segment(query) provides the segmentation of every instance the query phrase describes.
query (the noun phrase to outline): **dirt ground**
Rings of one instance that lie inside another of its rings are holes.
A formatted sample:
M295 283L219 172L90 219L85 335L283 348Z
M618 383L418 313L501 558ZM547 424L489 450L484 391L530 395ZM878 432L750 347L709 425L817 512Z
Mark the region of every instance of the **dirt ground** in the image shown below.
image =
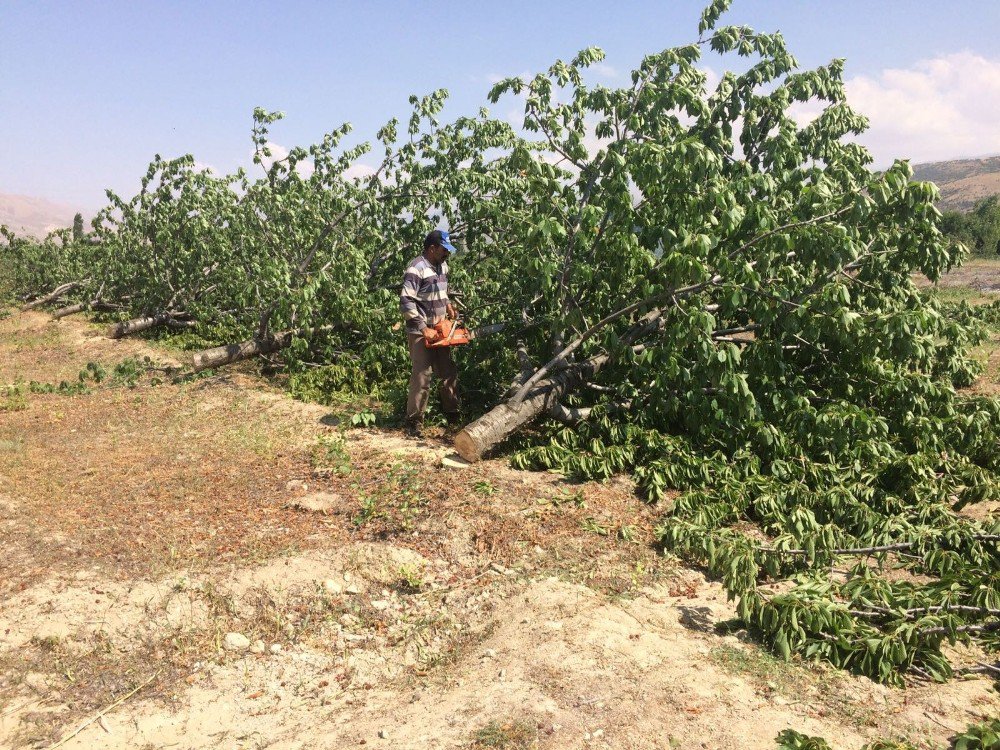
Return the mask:
M933 286L941 290L954 290L961 293L964 298L977 297L984 301L992 301L1000 292L1000 258L991 258L975 257L968 260L960 267L942 276L937 283L933 284L922 275L918 277L918 284L925 287Z
M778 661L741 635L717 635L714 625L735 615L720 586L658 551L652 543L660 509L641 502L628 482L572 484L553 474L518 472L495 460L456 470L441 466L450 449L442 438L415 442L390 429L344 429L329 409L294 401L245 371L174 383L167 378L115 374L115 366L148 358L167 368L178 354L141 341L111 341L81 319L51 323L43 312L0 318L0 386L23 383L0 400L0 747L133 748L683 748L774 748L774 737L785 727L828 738L837 749L855 750L874 737L904 737L922 746L939 743L971 722L1000 713L1000 699L988 681L977 679L894 690L811 663ZM90 362L108 374L101 382L77 376ZM28 387L31 380L65 388Z
M957 269L943 276L934 286L943 299L951 301L965 301L973 305L993 302L1000 298L1000 259L973 258ZM992 395L1000 394L1000 333L994 333L987 343L977 348L973 355L983 362L984 368L982 376L972 388L977 392ZM921 286L930 287L930 283L924 278L921 282Z

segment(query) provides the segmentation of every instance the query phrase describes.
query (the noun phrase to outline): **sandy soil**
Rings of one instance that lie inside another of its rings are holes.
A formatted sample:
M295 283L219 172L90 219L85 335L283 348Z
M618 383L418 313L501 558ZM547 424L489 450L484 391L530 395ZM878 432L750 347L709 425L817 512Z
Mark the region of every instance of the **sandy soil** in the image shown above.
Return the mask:
M93 384L82 394L28 393L0 413L0 747L135 748L338 748L360 746L411 748L770 748L785 727L827 737L838 749L855 750L874 737L905 737L923 746L941 742L971 722L1000 713L1000 699L985 679L891 689L817 665L776 660L741 635L717 635L714 625L735 615L720 586L659 552L651 542L660 510L638 500L628 482L569 484L556 475L518 472L495 460L460 471L441 468L449 446L441 440L411 441L391 430L339 430L327 409L292 401L246 372L178 383ZM142 342L110 342L81 320L52 325L41 312L0 319L0 384L29 379L58 383L94 360L110 370L121 359L142 355L167 364L175 355Z

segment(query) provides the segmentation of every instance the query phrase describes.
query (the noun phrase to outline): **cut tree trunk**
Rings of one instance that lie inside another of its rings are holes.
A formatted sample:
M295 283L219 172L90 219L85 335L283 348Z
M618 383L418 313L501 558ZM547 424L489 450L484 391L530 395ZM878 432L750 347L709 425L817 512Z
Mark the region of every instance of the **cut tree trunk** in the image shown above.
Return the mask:
M547 413L555 419L568 425L575 425L588 418L592 411L592 407L569 407L559 403L555 403L548 408Z
M53 312L52 317L53 320L58 320L64 317L81 312L87 309L88 305L87 303L78 303L60 308Z
M79 287L83 282L78 282L74 281L61 285L49 293L30 302L22 306L21 310L26 311L50 303Z
M575 364L571 364L533 384L521 400L517 396L530 379L529 372L524 371L508 392L506 400L478 419L468 425L455 437L454 444L456 450L463 459L472 462L480 460L484 454L514 432L544 413L553 413L558 417L585 418L586 412L581 409L569 410L560 403L563 397L590 381L612 359L609 354L600 354ZM621 337L621 341L630 344L633 352L639 354L647 345L636 342L662 329L664 322L662 310L655 308L644 315ZM525 353L519 356L522 367L530 366Z
M117 339L157 327L162 326L178 329L192 328L197 324L193 320L180 320L172 313L161 312L155 315L137 318L115 324L109 327L107 334L109 338Z
M596 356L555 373L536 384L518 404L512 399L500 404L477 420L469 424L455 437L454 444L456 450L463 459L472 462L479 461L486 452L503 441L510 435L542 414L558 407L562 398L590 379L610 360L607 354Z
M54 321L77 313L89 310L96 310L111 311L119 308L115 305L94 300L88 302L78 303L61 308L53 312L52 317Z
M252 339L238 343L216 347L198 352L193 356L192 365L195 372L207 369L220 367L247 359L256 356L274 352L289 346L293 337L293 331L286 331L267 339Z
M198 352L193 356L192 365L195 372L227 365L260 355L272 353L288 347L294 338L315 335L319 333L331 331L343 327L330 325L318 327L289 330L278 333L267 339L251 339L243 342L216 347Z

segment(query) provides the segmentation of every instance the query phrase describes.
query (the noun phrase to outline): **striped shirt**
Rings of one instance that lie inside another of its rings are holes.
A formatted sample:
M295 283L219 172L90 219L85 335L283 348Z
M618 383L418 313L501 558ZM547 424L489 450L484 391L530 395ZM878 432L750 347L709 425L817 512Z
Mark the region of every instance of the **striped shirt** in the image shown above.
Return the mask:
M445 318L449 301L447 292L448 286L447 280L448 264L444 260L440 266L435 266L422 255L411 261L405 272L400 299L400 307L409 333L421 333L425 327L433 327L436 323Z

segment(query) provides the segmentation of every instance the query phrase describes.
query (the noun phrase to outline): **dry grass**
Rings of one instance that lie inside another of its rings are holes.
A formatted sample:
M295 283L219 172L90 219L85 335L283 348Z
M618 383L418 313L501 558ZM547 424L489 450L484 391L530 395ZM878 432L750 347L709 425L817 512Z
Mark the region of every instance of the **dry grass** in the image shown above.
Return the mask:
M21 589L48 571L98 567L115 577L152 578L174 570L233 562L245 564L339 539L395 540L423 554L442 555L459 540L466 551L508 566L536 546L543 546L564 572L569 569L595 585L619 591L634 588L637 563L651 563L653 511L636 498L627 484L568 487L559 478L544 474L525 485L520 475L492 462L458 475L417 460L389 456L375 443L353 439L341 444L350 452L342 471L329 471L330 456L316 457L317 440L337 441L334 431L319 421L315 408L293 409L258 392L268 390L260 380L246 377L150 386L148 378L135 388L101 385L82 395L28 394L7 410L0 428L0 494L13 501L11 511L16 523L0 529L0 541L9 552L0 563L0 592ZM85 325L71 322L39 329L38 317L5 319L0 360L19 363L1 376L21 375L26 357L33 377L47 383L84 365L75 349ZM313 489L338 493L339 504L324 516L290 510L289 480L303 480ZM545 498L581 491L582 505L548 503ZM608 537L587 531L587 518L614 531ZM495 491L487 497L473 487L488 477ZM633 545L615 535L624 526Z
M495 462L486 462L457 474L431 465L387 456L379 447L351 443L352 474L329 480L340 496L351 499L331 514L344 526L351 524L354 539L377 541L390 540L428 557L487 559L500 568L536 575L546 572L586 583L595 589L620 594L636 590L665 572L662 560L653 548L656 511L636 497L629 483L573 485L551 474L533 475L529 481ZM611 533L604 535L591 531L585 521L596 516ZM629 526L631 542L618 537L618 529ZM576 494L580 502L558 502L559 498ZM480 490L488 482L490 495Z
M17 742L27 745L52 742L63 727L124 695L156 670L157 680L143 692L145 697L168 696L180 681L193 679L196 663L221 658L220 643L226 632L242 632L253 640L294 642L333 651L342 640L344 615L397 651L414 654L406 679L434 679L489 634L489 607L463 612L462 628L441 603L444 590L463 601L485 587L514 587L527 576L551 574L623 596L670 572L652 546L655 512L636 497L630 483L570 485L554 474L526 475L489 461L461 473L443 470L415 448L413 457L390 454L367 432L341 434L319 420L326 411L276 398L261 380L243 375L182 383L90 383L82 394L25 392L0 404L0 502L7 522L0 526L0 596L9 596L53 577L68 581L84 570L106 581L155 581L171 575L195 576L228 566L242 568L313 548L386 541L434 560L448 560L455 575L441 592L422 592L417 569L390 570L388 583L410 613L397 624L371 605L372 597L331 598L310 590L294 590L278 601L266 589L244 591L238 608L231 595L206 585L185 593L200 602L208 620L197 627L140 637L126 645L97 636L81 643L33 642L26 650L6 652L0 666L0 693L20 690L27 675L44 675L49 688L44 700L63 702L58 717L44 709L26 721ZM0 320L0 383L32 379L51 384L76 375L89 359L112 369L121 353L79 321L52 327L34 315ZM325 513L302 512L291 507L302 486L335 494L338 502ZM127 354L158 355L140 341ZM87 340L86 361L76 347Z
M929 280L922 276L915 277L918 285L925 287L934 287L940 291L959 290L965 295L972 294L981 301L988 301L995 299L1000 290L1000 258L981 258L977 257L970 259L962 266L944 275L936 284L932 284Z
M493 720L475 732L473 736L473 748L495 748L503 750L527 750L538 747L538 730L534 724L518 717L505 720Z
M990 341L978 347L973 355L983 363L984 367L983 373L972 387L972 391L989 395L1000 395L1000 333L994 333Z
M2 491L12 499L19 528L31 528L35 537L27 546L15 535L0 530L0 537L9 553L0 568L7 568L3 586L22 586L32 572L97 565L117 575L152 577L173 569L227 561L258 559L299 546L324 527L318 519L282 511L285 480L308 471L306 456L294 450L283 451L272 446L283 434L264 414L248 414L238 398L202 417L199 412L209 402L208 394L187 387L163 386L130 389L105 388L80 396L32 395L26 408L9 414L0 427L0 441L18 444L18 449L0 452L0 473L9 478Z
M714 647L708 654L708 659L729 673L748 679L759 692L789 702L800 701L808 697L822 704L821 715L834 715L852 726L876 727L883 714L881 707L866 705L864 701L854 699L850 694L850 679L843 673L825 666L821 667L798 660L787 662L752 644L744 645L722 644Z
M25 715L13 740L14 747L47 747L57 741L70 723L109 705L146 682L145 697L162 699L166 697L168 687L182 675L183 667L165 658L154 643L131 644L126 651L104 637L98 636L88 642L69 645L55 638L35 639L26 647L16 652L6 652L0 659L0 694L28 683L31 691L41 703L40 709ZM56 716L47 706L60 706Z
M67 640L43 638L0 652L0 700L24 694L25 680L46 681L37 713L22 718L18 744L50 743L63 730L156 675L142 697L169 701L186 689L209 689L215 676L245 669L269 670L271 655L238 659L220 647L229 631L318 660L315 671L299 671L311 701L327 690L361 695L374 685L399 694L434 687L443 691L454 681L456 664L467 670L486 639L496 648L497 619L521 594L549 576L585 585L614 599L643 595L621 606L648 602L649 583L666 583L659 591L688 603L706 583L689 572L685 575L656 552L653 527L662 510L643 503L629 481L574 484L554 474L515 472L500 461L483 462L463 471L446 471L438 464L443 442L415 443L391 431L334 429L324 408L292 402L250 374L227 375L184 383L90 384L82 394L26 392L16 407L0 412L0 545L0 597L38 586L58 598L64 585L85 596L76 606L90 606L90 583L117 591L116 606L145 581L156 595L129 603L141 623L97 633L76 628ZM95 360L109 369L124 356L169 356L139 341L122 350L77 321L45 329L35 315L0 321L0 382L29 379L55 383ZM479 747L531 747L553 743L548 729L503 710L462 728L462 740ZM561 671L543 685L568 706L580 700L577 676ZM323 579L349 571L363 583L356 593L327 591ZM317 490L333 500L326 512L298 511L294 501ZM735 652L716 656L740 676L761 668ZM285 572L311 558L322 561L289 584ZM179 603L196 614L179 625L166 615ZM689 628L693 638L716 637L701 626ZM863 726L870 718L861 713L844 719ZM790 692L800 685L798 669L788 683ZM374 677L383 664L390 676ZM253 578L262 569L274 579Z

